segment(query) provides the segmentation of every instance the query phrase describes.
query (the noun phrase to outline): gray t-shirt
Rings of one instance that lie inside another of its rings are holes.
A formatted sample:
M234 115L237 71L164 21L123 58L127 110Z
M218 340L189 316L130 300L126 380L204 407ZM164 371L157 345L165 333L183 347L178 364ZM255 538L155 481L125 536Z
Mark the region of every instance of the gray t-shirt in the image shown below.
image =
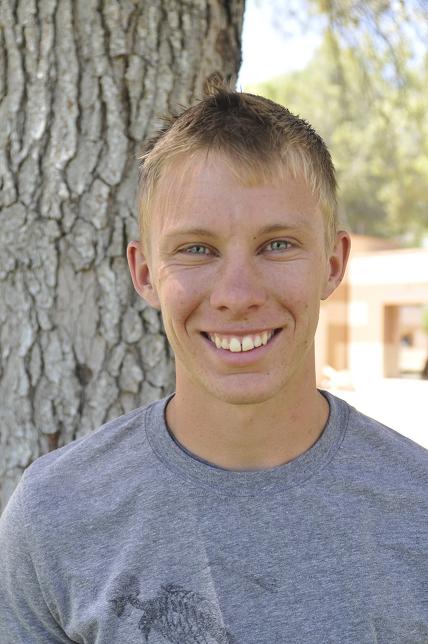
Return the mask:
M406 438L357 412L339 399L325 393L330 405L329 420L317 444L291 462L269 470L238 472L218 468L191 455L174 441L166 427L164 416L166 399L118 418L89 435L37 460L25 473L0 521L0 644L71 642L87 643L212 644L411 644L428 643L428 452Z

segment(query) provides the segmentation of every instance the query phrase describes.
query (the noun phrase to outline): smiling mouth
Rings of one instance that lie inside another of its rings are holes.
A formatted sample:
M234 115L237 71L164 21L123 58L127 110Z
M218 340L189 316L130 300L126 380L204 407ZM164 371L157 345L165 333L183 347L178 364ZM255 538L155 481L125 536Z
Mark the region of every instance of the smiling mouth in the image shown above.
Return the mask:
M202 334L215 345L217 349L223 349L234 353L251 351L268 344L274 336L278 334L282 329L270 329L258 334L237 335L225 336L216 333L212 334L204 333Z

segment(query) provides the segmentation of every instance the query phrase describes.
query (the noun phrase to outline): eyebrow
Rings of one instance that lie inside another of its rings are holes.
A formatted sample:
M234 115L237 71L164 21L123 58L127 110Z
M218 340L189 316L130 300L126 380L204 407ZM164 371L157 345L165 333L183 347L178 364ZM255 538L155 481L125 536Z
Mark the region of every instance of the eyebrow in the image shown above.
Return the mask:
M213 238L217 236L214 232L208 229L195 227L190 227L188 228L178 229L166 234L165 237L187 236L191 235L203 237L209 237ZM299 228L306 227L305 225L295 226L277 223L279 224L269 224L261 228L257 233L263 235L273 233L296 230Z

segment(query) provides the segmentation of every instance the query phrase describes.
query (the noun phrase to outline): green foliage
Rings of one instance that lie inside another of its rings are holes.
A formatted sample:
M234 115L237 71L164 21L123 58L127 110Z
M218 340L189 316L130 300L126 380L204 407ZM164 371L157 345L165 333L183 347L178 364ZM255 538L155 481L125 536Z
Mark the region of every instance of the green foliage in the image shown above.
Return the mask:
M248 90L270 97L306 119L319 131L329 146L337 171L340 190L339 194L342 219L354 232L388 237L399 236L409 244L418 244L428 232L428 57L426 50L415 46L417 25L400 21L387 0L370 0L364 3L352 0L308 0L308 5L324 13L327 18L322 46L305 70L264 82ZM407 10L411 2L395 4Z

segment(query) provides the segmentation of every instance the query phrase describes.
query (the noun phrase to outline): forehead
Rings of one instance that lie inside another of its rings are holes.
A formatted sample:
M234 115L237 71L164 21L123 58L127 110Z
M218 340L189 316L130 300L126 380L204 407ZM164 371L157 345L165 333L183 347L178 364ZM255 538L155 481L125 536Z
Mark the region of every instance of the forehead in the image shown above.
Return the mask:
M213 152L200 151L177 159L166 167L158 184L152 204L152 221L162 228L189 218L193 220L204 219L210 214L213 219L227 213L230 217L245 208L249 218L252 213L259 213L266 216L273 215L313 219L314 214L319 210L318 199L301 173L296 176L282 164L273 162L271 166L260 166L237 162L224 154Z

